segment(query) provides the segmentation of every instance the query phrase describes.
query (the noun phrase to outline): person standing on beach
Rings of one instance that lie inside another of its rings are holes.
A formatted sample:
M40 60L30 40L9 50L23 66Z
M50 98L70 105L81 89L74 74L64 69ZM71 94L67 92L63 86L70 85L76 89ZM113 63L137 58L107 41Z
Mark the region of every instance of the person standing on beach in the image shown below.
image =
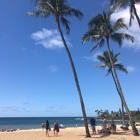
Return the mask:
M96 121L94 117L93 116L90 120L91 127L92 131L92 133L96 133L96 127L95 129Z
M105 116L104 115L103 122L103 132L105 132L106 134L107 130L107 120Z
M110 124L111 126L110 125L112 132L113 135L113 132L116 132L116 126L114 121L112 117Z
M59 126L56 120L54 123L54 136L58 136L59 128Z
M50 137L49 136L50 125L48 120L46 120L46 125L45 123L46 131L46 136Z

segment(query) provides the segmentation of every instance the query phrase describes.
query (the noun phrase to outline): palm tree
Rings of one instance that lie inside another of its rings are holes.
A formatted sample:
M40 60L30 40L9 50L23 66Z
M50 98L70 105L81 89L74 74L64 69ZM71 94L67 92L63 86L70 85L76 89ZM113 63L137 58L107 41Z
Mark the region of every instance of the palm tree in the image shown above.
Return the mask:
M103 14L99 14L91 19L88 24L89 28L89 30L83 35L82 39L82 43L86 42L90 40L93 41L97 41L96 45L90 50L92 51L99 46L103 46L106 39L108 53L111 64L111 66L113 70L113 74L115 78L116 83L119 90L120 96L123 102L123 104L127 113L129 117L130 122L132 127L133 133L135 135L139 135L138 131L137 131L135 126L132 120L131 115L125 100L120 83L115 69L114 64L111 58L110 50L109 39L111 39L115 42L117 42L119 46L121 46L123 41L123 39L132 40L130 41L134 42L134 37L128 34L124 33L119 33L119 31L118 30L123 28L127 29L127 27L124 23L122 18L120 18L113 24L111 24L111 20L110 20L112 12L108 11L110 12L103 12Z
M110 5L111 5L109 9L112 10L110 9L118 8L119 9L125 6L129 5L130 9L130 19L129 23L130 27L132 24L132 20L134 20L134 15L136 18L139 26L140 28L140 19L137 13L137 8L136 10L135 4L140 4L140 0L110 0Z
M115 84L117 90L119 94L120 98L121 99L120 93L119 92L119 88L118 90L117 84L115 80L115 77L114 77L110 61L109 56L107 51L105 51L104 50L103 55L99 55L98 54L97 59L104 64L100 65L96 65L97 68L104 68L108 67L108 71L106 75L106 76L111 73ZM126 68L124 68L124 66L120 63L118 63L118 59L117 59L119 55L120 57L120 53L119 53L115 55L114 54L112 50L110 53L111 53L111 57L114 64L115 69L121 70L121 71L126 73L127 75L128 72ZM124 117L124 112L123 101L121 100L122 105L122 114L121 112L122 116L122 124L125 124Z
M84 121L86 133L86 137L91 137L89 132L87 120L85 108L79 83L73 60L64 37L63 33L61 29L60 22L63 24L66 30L66 33L69 34L70 32L69 24L70 22L64 17L67 16L74 16L79 19L81 19L83 15L83 13L79 10L75 8L70 7L67 1L68 0L36 0L36 11L29 12L28 11L26 15L35 15L36 17L40 16L46 18L52 14L53 15L55 19L55 23L57 24L59 32L65 48L70 62L74 77L76 85L79 95L81 105Z
M101 119L101 117L100 113L104 113L103 112L102 110L95 110L96 113L97 111L98 117L99 118Z

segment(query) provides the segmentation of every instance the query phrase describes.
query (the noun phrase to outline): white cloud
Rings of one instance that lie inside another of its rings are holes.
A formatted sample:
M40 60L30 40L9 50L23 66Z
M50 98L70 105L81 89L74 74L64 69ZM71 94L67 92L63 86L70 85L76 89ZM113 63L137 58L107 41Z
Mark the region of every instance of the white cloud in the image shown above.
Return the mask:
M55 65L53 65L49 67L49 69L51 72L55 72L59 70L58 69Z
M36 44L40 44L42 45L46 48L52 49L59 48L63 48L64 46L59 33L57 30L50 30L43 28L42 30L31 34L31 38L36 41ZM65 38L68 46L72 46L70 42L68 41L66 37Z
M135 68L131 66L127 66L126 68L129 73L134 71L135 69Z
M97 52L90 56L84 56L83 58L87 60L94 61L98 61L97 57L98 55L102 55L102 53L98 51L99 52Z
M15 106L8 106L4 107L0 107L0 109L4 109L1 111L8 112L8 111L15 112L20 112L20 108L19 108Z
M121 30L121 32L124 32L129 34L133 36L135 39L134 43L130 42L132 41L124 40L122 47L126 47L133 48L135 51L140 50L140 38L139 40L140 36L140 29L137 22L136 17L133 21L132 19L132 25L133 26L129 27L130 11L128 6L127 8L119 10L119 11L111 15L113 16L111 18L113 22L120 18L124 18L124 22L127 24L128 28L128 30ZM140 5L135 5L136 7L136 9L140 9ZM137 10L138 15L140 16L140 10Z

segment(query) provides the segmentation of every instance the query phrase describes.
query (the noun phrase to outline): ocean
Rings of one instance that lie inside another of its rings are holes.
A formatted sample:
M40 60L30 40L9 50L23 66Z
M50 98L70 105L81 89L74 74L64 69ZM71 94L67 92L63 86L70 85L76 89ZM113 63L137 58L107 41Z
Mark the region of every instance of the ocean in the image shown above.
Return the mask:
M67 127L75 127L76 125L79 126L84 126L84 122L82 117L1 117L0 120L0 129L8 129L6 130L15 129L25 130L28 129L37 129L42 127L41 124L47 120L49 120L50 126L53 127L53 124L55 120L59 123L57 124L62 124ZM96 124L99 126L102 125L102 120L96 120ZM118 124L122 124L122 121L120 120L115 120L115 123ZM108 120L108 124L110 124L110 120ZM90 124L89 120L88 119L88 124ZM89 116L88 118L90 118Z

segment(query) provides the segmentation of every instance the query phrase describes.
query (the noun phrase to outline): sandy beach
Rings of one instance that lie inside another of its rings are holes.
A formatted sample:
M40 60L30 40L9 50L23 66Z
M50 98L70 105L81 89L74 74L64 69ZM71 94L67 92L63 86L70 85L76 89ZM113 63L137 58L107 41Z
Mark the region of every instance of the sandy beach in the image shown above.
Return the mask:
M85 128L83 127L72 127L70 128L60 129L59 136L57 137L54 136L53 131L50 131L49 133L50 137L46 137L45 132L45 130L40 129L22 130L11 132L0 132L0 140L48 140L46 139L53 140L82 140L91 139L89 138L85 138ZM95 139L95 140L99 139L108 140L140 140L140 136L133 136L131 129L131 127L129 127L130 129L126 131L120 129L120 125L117 125L117 132L114 134L91 134L91 138ZM100 126L96 126L96 129L100 129L101 128ZM137 126L138 129L140 129L140 126Z

